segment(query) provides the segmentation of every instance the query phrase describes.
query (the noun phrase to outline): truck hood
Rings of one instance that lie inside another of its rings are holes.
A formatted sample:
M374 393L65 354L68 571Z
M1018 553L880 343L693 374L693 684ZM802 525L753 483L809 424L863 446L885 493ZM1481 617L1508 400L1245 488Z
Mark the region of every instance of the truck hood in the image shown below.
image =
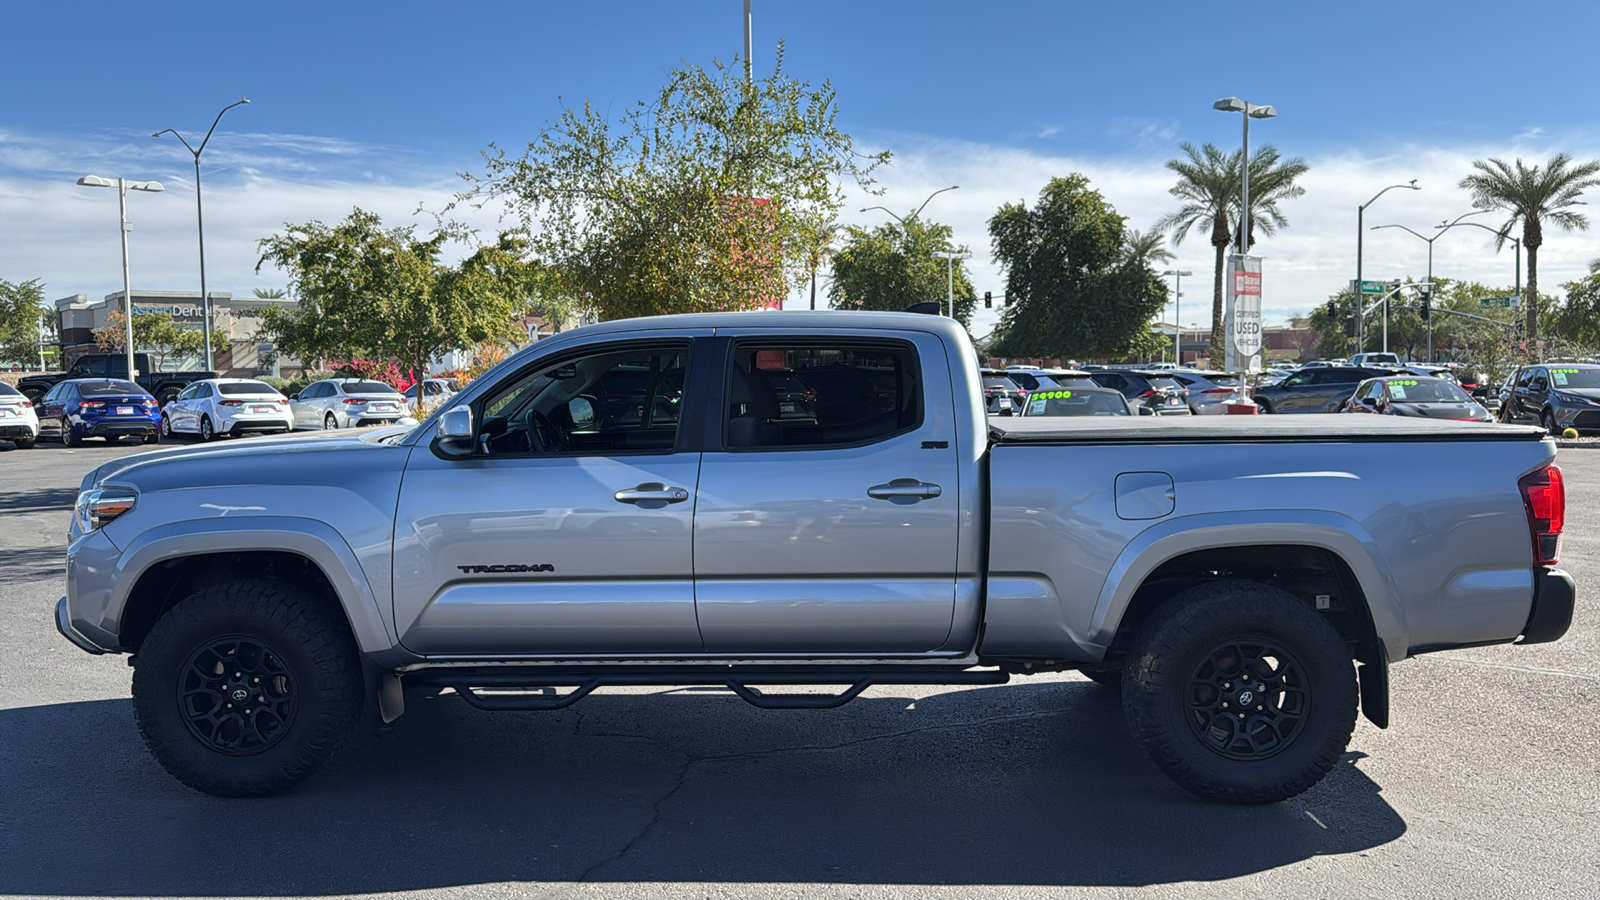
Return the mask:
M171 447L109 461L88 473L80 485L82 491L109 482L133 486L143 490L218 484L242 484L305 483L319 467L345 468L350 465L402 469L409 450L398 442L416 426L389 426L348 431L318 432L269 438L255 438ZM364 454L357 460L352 454Z

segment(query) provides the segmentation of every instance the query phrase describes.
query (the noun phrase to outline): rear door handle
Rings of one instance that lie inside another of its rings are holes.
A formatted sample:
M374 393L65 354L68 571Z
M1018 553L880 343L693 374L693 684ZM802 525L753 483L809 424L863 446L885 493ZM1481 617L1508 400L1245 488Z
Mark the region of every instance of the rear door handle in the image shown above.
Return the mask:
M938 497L943 493L940 485L928 483L912 478L899 478L885 484L876 485L868 489L868 496L877 499L883 499L899 503L908 503Z
M614 497L618 502L651 505L685 502L689 497L689 493L685 488L671 487L662 483L643 483L631 489L625 489L615 492Z

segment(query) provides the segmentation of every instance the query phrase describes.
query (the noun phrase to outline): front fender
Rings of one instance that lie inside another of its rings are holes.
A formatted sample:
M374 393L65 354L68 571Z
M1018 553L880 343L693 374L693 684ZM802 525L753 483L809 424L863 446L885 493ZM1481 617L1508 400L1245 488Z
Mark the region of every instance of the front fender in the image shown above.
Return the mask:
M1135 537L1117 558L1101 588L1089 628L1088 639L1099 646L1109 646L1137 589L1158 566L1185 553L1218 548L1263 545L1303 545L1324 548L1336 554L1348 565L1363 590L1378 638L1383 642L1390 662L1408 656L1409 630L1396 581L1374 539L1353 518L1337 513L1313 510L1262 510L1243 512L1222 512L1179 517L1156 524Z
M325 574L339 598L361 652L369 654L392 650L397 644L396 636L352 549L340 534L324 522L298 517L235 517L177 522L150 529L129 541L109 572L97 602L81 574L74 584L80 588L74 603L80 610L100 603L102 612L99 628L111 634L120 634L124 610L131 590L143 573L159 562L180 557L232 551L250 552L277 551L297 554L310 560Z

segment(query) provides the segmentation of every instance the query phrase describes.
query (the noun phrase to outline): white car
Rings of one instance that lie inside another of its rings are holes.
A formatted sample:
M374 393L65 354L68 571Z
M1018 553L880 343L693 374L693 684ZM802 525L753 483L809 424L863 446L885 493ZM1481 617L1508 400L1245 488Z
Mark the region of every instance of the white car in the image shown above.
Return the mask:
M163 408L160 424L161 435L168 438L175 433L197 434L204 442L221 435L237 436L249 432L286 433L294 428L288 401L281 393L264 382L247 379L218 378L193 382Z
M396 389L384 383L367 379L337 378L314 382L289 399L294 427L329 430L383 424L393 424L406 416L405 399Z
M424 399L421 411L426 414L449 400L455 393L450 382L444 379L430 378L422 382L425 386ZM409 405L415 405L417 394L417 385L413 384L405 390L404 395Z
M32 401L9 384L0 383L0 439L8 439L14 441L19 448L31 448L37 439L39 431L38 419Z

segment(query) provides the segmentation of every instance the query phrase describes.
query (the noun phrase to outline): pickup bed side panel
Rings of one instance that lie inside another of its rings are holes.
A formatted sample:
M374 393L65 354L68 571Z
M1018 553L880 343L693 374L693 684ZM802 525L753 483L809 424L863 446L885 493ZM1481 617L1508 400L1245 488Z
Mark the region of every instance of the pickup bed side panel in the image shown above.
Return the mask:
M1378 632L1394 662L1415 649L1514 639L1525 623L1532 600L1531 547L1517 478L1551 460L1555 448L1540 441L1459 441L1447 443L1340 442L1276 444L1182 444L1133 441L1113 444L1000 444L991 452L992 529L983 654L1098 661L1120 624L1122 612L1145 575L1170 558L1195 550L1266 543L1322 546L1343 557L1362 585ZM1173 478L1172 512L1153 518L1121 518L1115 493L1118 474L1163 473Z

